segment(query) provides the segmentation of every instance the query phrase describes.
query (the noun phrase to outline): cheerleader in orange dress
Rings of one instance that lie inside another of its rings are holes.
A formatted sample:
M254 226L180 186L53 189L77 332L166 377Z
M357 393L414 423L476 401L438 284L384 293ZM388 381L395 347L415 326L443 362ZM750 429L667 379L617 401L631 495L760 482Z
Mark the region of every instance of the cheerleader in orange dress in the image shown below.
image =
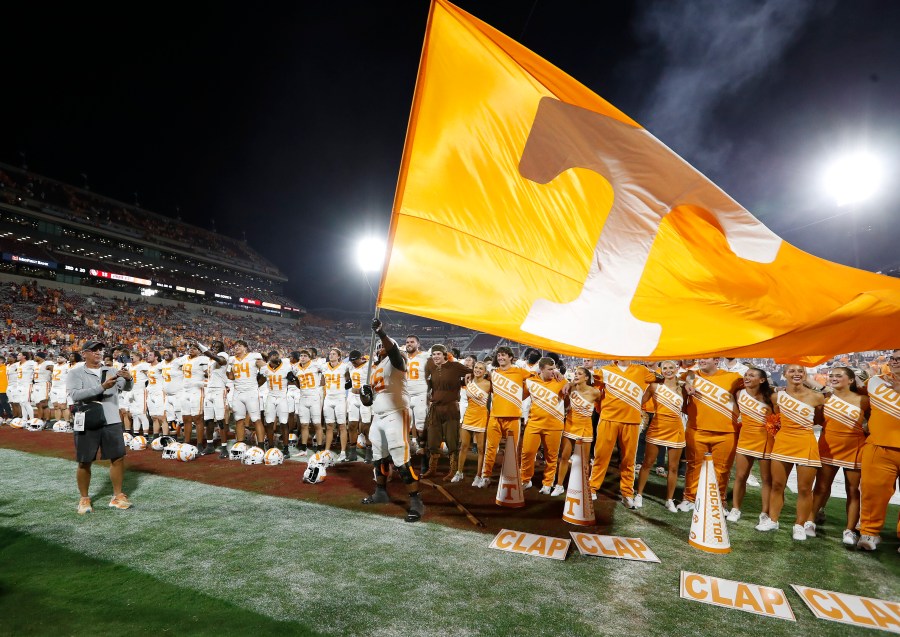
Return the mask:
M638 478L637 494L635 498L635 508L641 508L643 492L651 469L655 464L660 447L668 448L667 497L664 507L672 512L678 512L673 500L678 475L678 471L682 450L685 446L685 429L682 415L686 400L683 383L678 380L679 364L675 361L662 361L660 369L664 382L651 384L648 393L655 416L651 421L645 435L645 454Z
M819 440L819 450L822 466L818 471L815 484L812 516L823 510L831 493L832 484L839 469L843 469L847 499L846 504L847 521L841 542L849 546L855 545L858 539L855 531L860 515L860 502L861 456L865 440L863 424L870 414L869 397L860 395L855 373L847 367L834 367L829 373L828 381L833 393L825 400L823 430Z
M460 446L457 472L450 482L460 482L463 478L463 469L473 437L477 446L478 454L476 476L473 486L481 487L481 471L485 450L485 434L489 415L488 402L491 392L491 383L488 377L486 365L482 362L476 362L473 368L473 377L465 386L467 404L460 430Z
M769 502L770 520L761 521L756 530L766 531L778 529L779 518L784 504L784 493L788 477L796 464L797 470L797 495L796 516L792 536L794 540L800 541L815 536L815 525L807 521L812 512L813 499L812 490L817 470L821 465L817 443L813 430L814 424L822 424L825 399L821 393L814 391L803 385L808 373L802 365L792 364L785 369L786 389L778 393L775 403L781 418L781 428L776 435L771 454L772 485Z
M759 521L769 519L769 498L772 484L770 464L770 457L775 438L766 427L766 420L774 411L773 397L774 391L770 385L766 372L752 366L744 374L744 389L738 391L736 395L735 407L739 412L742 424L737 444L735 464L736 472L732 500L732 508L725 518L731 522L737 522L741 516L741 507L746 491L746 486L754 461L759 460L761 480L761 493L762 505Z
M593 386L593 377L590 371L584 367L577 367L575 371L575 378L568 391L568 407L561 442L555 485L550 496L564 495L565 491L563 484L569 467L569 461L575 444L585 444L589 446L593 440L592 415L595 401L599 400L602 394L600 390Z

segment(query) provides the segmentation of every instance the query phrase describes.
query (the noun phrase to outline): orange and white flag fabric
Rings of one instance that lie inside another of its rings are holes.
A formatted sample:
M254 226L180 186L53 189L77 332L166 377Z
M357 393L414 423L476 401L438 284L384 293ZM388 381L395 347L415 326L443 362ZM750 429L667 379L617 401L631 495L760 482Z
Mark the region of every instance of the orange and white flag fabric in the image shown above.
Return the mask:
M900 280L846 267L809 255L784 242L735 201L628 116L528 49L445 0L432 2L391 223L389 251L379 296L379 306L452 323L580 358L657 358L723 354L791 360L897 346L896 325L900 324Z

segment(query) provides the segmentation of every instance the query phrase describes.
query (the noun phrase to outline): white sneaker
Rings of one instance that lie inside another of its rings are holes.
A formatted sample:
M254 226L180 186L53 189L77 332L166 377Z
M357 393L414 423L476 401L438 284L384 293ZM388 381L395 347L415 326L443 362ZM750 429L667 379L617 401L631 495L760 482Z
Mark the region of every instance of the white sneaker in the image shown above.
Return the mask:
M803 526L806 537L816 537L816 524L811 521L806 521Z
M759 521L762 522L770 519L767 513L763 512L759 514Z
M471 485L473 487L480 488L481 484L481 478L478 476L476 476L473 481Z
M531 489L533 485L531 480L528 481L522 484L522 487L523 491L526 490Z
M460 482L464 479L464 475L461 471L457 471L454 475L451 480L451 483L456 483Z
M543 486L539 491L540 494L549 495L551 494L552 488L548 486Z
M765 520L761 520L759 524L755 526L755 530L763 532L774 531L779 529L779 522L774 521L767 517Z
M492 480L488 477L481 477L480 479L479 488L485 488L489 486Z
M736 522L740 520L742 513L738 508L732 508L726 516L726 520L729 522Z
M682 500L677 507L677 510L681 512L687 512L693 510L695 506L695 503L687 500Z
M675 504L673 500L670 499L665 501L665 507L668 511L673 512L678 512L678 509Z
M346 454L343 450L339 455L337 459L337 462L345 462L347 459Z
M553 489L550 494L553 497L557 497L565 493L565 489L562 485L558 484L553 487Z
M657 476L666 477L668 473L668 470L664 467L659 466L654 469Z
M636 509L635 499L631 497L623 497L622 500L623 505L628 509Z
M848 546L852 546L856 545L858 540L857 535L854 531L849 529L844 529L842 536L842 543Z
M638 509L642 508L643 504L642 494L636 494L633 499L633 507L634 509Z
M880 541L880 537L867 535L862 535L856 544L857 548L863 550L868 551L872 551L876 550L877 546Z
M807 539L807 535L804 526L797 524L793 524L792 539L799 541L804 541Z
M748 477L746 484L748 486L755 487L759 487L761 486L759 480L751 473Z

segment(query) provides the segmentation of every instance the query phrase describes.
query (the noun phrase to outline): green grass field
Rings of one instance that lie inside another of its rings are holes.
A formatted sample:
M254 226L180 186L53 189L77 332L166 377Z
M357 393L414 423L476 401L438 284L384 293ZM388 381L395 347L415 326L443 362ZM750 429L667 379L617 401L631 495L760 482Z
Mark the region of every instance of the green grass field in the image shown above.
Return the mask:
M580 556L573 548L565 562L508 554L488 548L493 535L431 523L405 524L394 506L387 515L347 510L291 498L269 496L138 471L128 471L126 489L137 507L124 512L104 508L110 493L105 467L98 463L92 488L97 513L82 518L75 514L74 462L0 448L0 635L247 634L253 632L338 635L600 635L847 635L873 632L815 619L790 587L791 583L897 601L900 596L900 556L891 532L874 555L847 550L840 544L840 524L827 524L823 536L803 543L792 542L788 529L773 535L753 531L759 491L750 490L744 521L729 526L733 552L723 556L705 554L688 546L689 515L665 512L658 499L647 497L642 512L630 512L611 501L598 501L599 532L643 538L662 560L658 565ZM680 600L679 571L684 570L784 588L797 619L796 623ZM829 519L842 520L844 501L830 501ZM492 524L518 529L513 519ZM554 525L555 535L564 536L567 525ZM897 520L897 507L890 507L889 524ZM789 496L785 519L793 513L793 498Z

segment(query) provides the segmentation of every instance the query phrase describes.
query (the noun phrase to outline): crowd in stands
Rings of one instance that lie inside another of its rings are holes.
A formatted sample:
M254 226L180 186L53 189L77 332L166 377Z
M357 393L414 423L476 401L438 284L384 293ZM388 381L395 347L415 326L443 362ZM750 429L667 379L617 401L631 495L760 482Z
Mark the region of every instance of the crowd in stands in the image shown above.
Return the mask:
M22 283L9 282L0 285L0 341L10 349L27 346L76 351L88 340L101 339L110 344L122 344L141 352L171 344L180 346L197 339L220 338L227 341L243 339L256 351L307 346L338 347L345 351L361 345L367 338L362 334L346 334L334 324L317 317L308 322L304 319L296 321L271 320L263 315L227 313L210 308L193 309L180 305L165 305L134 298L118 298L39 286L37 281Z
M96 227L110 229L128 236L200 251L208 256L222 260L235 259L247 260L256 268L273 275L282 275L277 267L243 242L173 219L95 195L87 191L44 178L34 174L7 167L0 170L0 201L13 205L37 209L61 218Z

